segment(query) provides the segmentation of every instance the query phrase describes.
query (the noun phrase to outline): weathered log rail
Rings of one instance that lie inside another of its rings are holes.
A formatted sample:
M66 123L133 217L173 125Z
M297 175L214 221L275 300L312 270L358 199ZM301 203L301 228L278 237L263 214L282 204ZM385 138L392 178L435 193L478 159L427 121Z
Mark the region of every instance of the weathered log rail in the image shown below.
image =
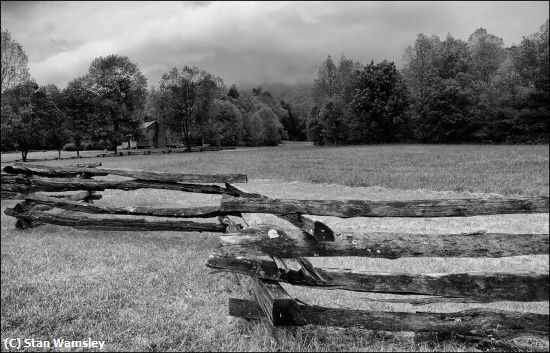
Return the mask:
M70 200L66 200L35 194L31 194L23 195L19 194L18 198L33 202L71 211L77 211L95 214L106 214L135 215L165 217L196 218L208 218L217 217L222 215L219 211L219 207L214 206L210 206L187 208L159 208L139 206L119 207L98 206L98 205L82 203Z
M406 294L469 298L479 302L502 301L517 301L532 302L549 300L549 273L518 272L512 273L496 273L486 272L419 274L397 273L382 273L324 268L315 268L316 275L311 275L311 267L305 266L300 261L300 267L295 269L282 269L274 261L227 256L213 255L207 262L208 267L247 275L263 279L288 283L295 285L319 287L325 289L340 289L352 291L397 294Z
M244 256L248 255L259 256L266 255L278 257L350 256L357 256L394 259L404 257L498 257L548 254L549 246L549 234L532 234L478 233L440 234L370 232L362 234L354 233L336 233L333 241L318 241L297 229L282 229L276 226L252 227L237 233L230 233L220 239L222 249L225 254L236 256Z
M277 304L269 307L271 314L267 315L263 307L254 301L231 298L229 302L229 315L253 319L258 319L271 316L279 318L278 326L303 326L307 324L346 327L354 327L372 330L389 331L430 332L453 333L468 335L483 336L498 339L514 338L528 335L548 340L548 315L499 310L479 309L473 309L451 313L408 312L368 311L362 310L340 309L316 306L302 305L297 303L291 304L289 298L279 299L280 293L270 299Z
M278 283L283 282L300 286L397 295L398 299L372 299L376 301L421 305L435 303L485 303L499 301L539 302L549 300L548 271L536 272L480 272L421 274L399 273L383 273L314 267L305 257L328 256L356 256L392 259L407 257L499 257L548 254L548 234L516 234L477 232L453 234L418 234L370 232L361 234L333 232L328 226L306 215L348 217L460 217L505 214L548 213L548 196L511 198L480 197L471 199L392 201L277 200L228 186L233 193L222 195L220 212L234 212L242 215L268 213L277 215L294 226L290 228L253 222L246 229L229 232L220 238L221 252L207 259L206 266L218 271L226 271L253 277L252 285L255 301L231 298L229 302L229 315L251 319L266 319L274 326L302 326L307 324L362 328L373 330L451 333L469 340L512 347L511 339L525 335L548 340L548 315L484 309L474 309L456 313L384 312L331 308L305 305L290 296ZM412 298L419 295L424 298Z
M11 174L18 174L33 175L51 177L72 177L83 174L87 174L91 176L104 176L109 174L133 178L137 180L146 181L154 181L170 183L246 183L247 179L246 175L240 174L215 174L211 175L197 174L187 174L177 173L157 172L138 170L130 170L107 168L94 168L68 167L58 167L34 165L26 165L17 163L12 166L8 166L4 168L5 172Z
M83 190L103 191L107 189L132 190L147 188L210 194L220 194L231 193L226 188L216 185L188 184L190 183L168 182L133 180L114 181L104 180L97 180L82 178L53 178L28 175L10 175L2 174L2 190L7 191L24 193L41 192L57 192Z
M232 197L228 195L223 196L220 210L249 213L292 214L303 214L325 216L332 216L344 218L357 217L460 217L486 215L530 213L544 213L549 211L549 198L545 196L535 197L502 198L490 197L467 199L421 200L401 201L329 200L297 200L281 199Z
M212 223L202 223L186 221L173 220L169 222L165 221L152 221L144 219L104 218L91 218L80 215L62 214L50 214L45 212L30 210L19 210L7 208L4 214L22 219L28 222L34 222L54 224L55 225L68 226L79 229L105 230L112 231L148 231L152 230L159 231L186 231L209 232L224 232L225 228L224 224Z
M7 198L23 200L14 207L5 209L5 214L17 218L16 227L24 229L48 223L80 229L96 229L119 231L179 231L224 232L229 226L216 218L240 214L236 212L221 212L218 206L179 208L128 207L115 207L93 204L93 200L97 200L102 197L95 192L111 189L118 190L135 190L144 188L221 195L226 194L236 196L240 196L228 183L247 182L246 174L214 174L210 175L157 172L107 168L101 168L101 163L91 163L57 167L16 163L4 168L1 177L2 198ZM173 218L213 218L217 221L212 223L184 221ZM126 180L111 180L93 179L97 177L104 177L108 175L114 175ZM71 195L46 195L41 193L56 193L68 191L80 191ZM169 219L155 220L133 216L166 217ZM101 218L87 217L83 214L106 215ZM206 183L226 183L225 186L204 184ZM53 209L62 211L61 213L49 212ZM122 215L131 217L113 217L113 215Z
M182 174L102 168L97 164L60 167L17 164L5 168L2 174L2 197L23 200L14 207L5 209L5 214L17 218L16 227L24 229L45 224L68 226L79 229L95 229L115 231L170 231L222 233L218 253L207 260L206 266L217 271L225 271L252 277L252 290L256 301L231 298L229 302L229 315L253 319L266 319L274 326L302 326L308 324L363 328L372 330L452 333L468 339L482 341L506 340L524 335L548 339L548 315L481 309L475 309L452 313L405 312L384 312L344 309L305 305L289 295L279 283L335 290L390 294L399 297L392 299L366 299L390 303L406 303L417 305L436 303L485 303L499 301L539 302L549 300L549 275L547 269L537 272L404 273L357 271L313 266L306 258L317 256L355 256L392 259L407 257L468 257L475 258L549 254L549 234L517 234L477 232L452 234L365 232L346 233L336 232L323 222L312 216L361 217L465 217L482 215L548 213L549 197L482 197L462 199L394 201L343 200L294 200L274 199L235 187L232 183L247 182L247 176L239 174L215 175ZM121 190L134 190L144 188L222 195L219 206L188 207L184 208L116 207L92 203L102 197L96 192L110 189ZM285 226L265 224L259 215L263 213L273 214L285 221ZM114 175L131 180L104 180L93 178ZM218 222L196 222L188 219L213 218ZM71 195L49 194L66 191L80 191Z

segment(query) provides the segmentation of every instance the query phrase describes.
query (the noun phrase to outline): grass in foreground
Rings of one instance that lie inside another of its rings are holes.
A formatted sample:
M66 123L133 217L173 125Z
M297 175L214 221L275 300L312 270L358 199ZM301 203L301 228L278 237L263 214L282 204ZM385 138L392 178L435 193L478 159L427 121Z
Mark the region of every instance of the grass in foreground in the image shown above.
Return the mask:
M307 327L290 330L272 330L262 323L227 318L228 297L251 298L248 285L241 286L233 274L209 274L204 264L208 255L218 247L217 234L159 232L153 233L83 231L48 225L25 231L14 230L15 220L2 214L1 260L2 264L2 292L1 327L2 339L14 337L42 339L56 338L105 340L109 351L137 350L142 351L473 351L475 346L452 340L438 343L430 341L415 342L409 334L386 334L360 330ZM250 178L308 182L317 181L355 186L376 185L399 189L449 190L511 194L522 193L548 195L548 146L454 146L456 152L449 146L380 146L317 148L301 144L289 144L278 148L262 148L220 152L122 157L98 159L104 166L163 171L201 173L246 173ZM484 266L494 270L513 265L525 269L548 269L548 257L538 256L496 260L403 259L396 261L369 259L313 259L317 264L324 263L372 270L436 272L454 268L472 270ZM362 295L289 287L290 293L311 304L351 306L374 310L461 310L465 307L415 307L375 303L361 299ZM195 202L205 196L172 193L171 197L156 196L151 192L114 192L102 192L105 203L167 207L166 201L181 206ZM548 313L547 303L498 303L497 308ZM548 216L526 218L528 228L548 228ZM535 341L521 347L527 351L548 349L547 342ZM301 189L306 194L338 191L336 186ZM16 201L2 201L2 210L14 205ZM520 221L515 219L510 229L520 227ZM68 164L67 160L43 164ZM452 227L461 227L457 220L453 220ZM466 226L477 228L474 220ZM300 199L300 185L295 194ZM328 293L323 299L319 293Z
M82 231L48 225L25 231L13 231L13 219L2 217L2 339L14 337L42 339L60 338L105 340L107 351L380 351L399 350L412 351L430 349L450 351L465 350L466 346L457 342L429 347L427 343L414 343L410 335L385 335L359 330L336 330L319 327L308 327L286 332L278 329L275 340L268 325L260 322L254 323L228 318L227 313L227 301L229 297L251 298L246 286L240 286L235 276L230 274L210 274L203 264L211 251L217 247L217 236L197 233L179 234L164 232L148 234Z

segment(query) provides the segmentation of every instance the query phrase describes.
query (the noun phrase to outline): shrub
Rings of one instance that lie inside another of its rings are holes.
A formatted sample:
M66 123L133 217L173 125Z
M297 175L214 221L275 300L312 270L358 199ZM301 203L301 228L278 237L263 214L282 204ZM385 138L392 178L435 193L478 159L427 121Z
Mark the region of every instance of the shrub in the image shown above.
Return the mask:
M241 144L243 128L243 119L241 113L230 101L216 100L213 102L208 125L205 130L205 139L207 143L219 146L236 146Z

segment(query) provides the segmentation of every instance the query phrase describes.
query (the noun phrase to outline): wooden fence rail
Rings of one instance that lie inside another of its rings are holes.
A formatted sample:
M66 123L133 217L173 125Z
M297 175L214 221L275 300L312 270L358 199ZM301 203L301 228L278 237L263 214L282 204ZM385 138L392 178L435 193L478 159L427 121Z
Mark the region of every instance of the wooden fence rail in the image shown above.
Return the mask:
M201 223L186 221L175 220L169 221L152 221L144 219L106 218L91 218L80 215L60 214L50 214L42 211L26 210L19 211L15 209L7 208L4 214L23 219L28 222L46 223L64 226L68 226L79 229L109 230L116 231L138 230L147 231L187 231L210 232L224 232L226 227L222 224L212 223Z
M250 213L291 214L303 214L325 216L332 216L344 218L355 217L460 217L484 215L534 213L544 213L549 211L549 198L545 196L536 197L506 198L489 197L468 199L422 200L400 201L330 200L296 200L260 198L240 198L224 195L221 204L221 211L228 211Z
M537 272L522 272L410 273L356 271L312 266L306 257L329 256L354 256L393 259L408 257L500 257L549 254L549 234L517 234L477 232L452 234L368 232L337 232L324 222L309 216L364 217L465 217L483 215L549 213L549 197L481 197L465 199L391 201L347 200L302 200L274 199L234 187L233 183L247 182L247 177L241 174L211 175L185 174L102 168L98 165L79 165L58 167L17 164L5 168L2 174L2 197L23 200L14 207L5 209L6 214L17 218L16 227L27 228L46 223L86 229L137 231L192 231L221 233L219 251L207 260L206 266L219 271L227 271L251 277L255 301L231 298L229 302L229 315L253 319L266 319L274 326L302 326L308 324L363 328L372 330L455 333L469 339L488 340L505 340L524 335L548 339L548 315L497 310L475 309L452 313L404 312L386 312L331 308L306 305L291 297L279 283L321 288L398 295L397 299L377 299L377 301L419 305L444 302L481 303L504 301L536 302L549 300L549 275L547 269ZM92 204L102 196L96 193L108 189L133 190L147 188L222 195L218 206L177 208L119 207ZM258 215L263 213L273 214L285 221L285 226L265 224ZM93 179L108 175L115 175L131 180L109 180ZM216 222L196 222L188 219L213 218ZM73 195L43 194L79 190Z
M62 178L60 179L54 178L24 175L10 175L2 174L2 190L7 191L23 193L46 192L58 192L82 190L86 190L103 191L107 189L130 190L134 190L146 188L171 190L197 193L214 194L220 194L230 193L226 188L215 185L192 184L175 182L165 182L134 180L115 181L74 178Z
M221 212L219 207L160 208L146 207L114 207L91 204L102 196L95 192L111 189L124 190L133 190L147 188L209 194L227 194L236 196L240 195L226 186L200 184L208 183L247 182L246 174L215 174L211 175L167 173L107 168L99 168L101 164L83 164L59 167L21 164L17 163L12 166L5 167L1 175L1 184L2 198L25 200L14 207L5 210L5 214L17 218L16 228L28 228L47 223L82 229L93 229L131 231L179 231L224 232L229 226L216 218L240 214L236 212ZM110 217L114 215L181 218L214 218L216 222L207 223L173 219L153 220L145 218ZM113 175L133 179L125 180L108 180L94 179L92 178ZM81 191L72 195L46 195L37 193L67 192L65 191ZM103 218L88 217L83 214L110 215ZM53 209L61 209L62 213L48 213Z
M301 304L295 300L280 286L279 282L302 286L399 295L400 299L384 299L380 301L401 303L422 304L453 302L484 302L507 301L540 302L549 300L548 270L540 272L481 272L422 274L398 273L380 273L313 267L305 257L328 256L356 256L393 259L404 257L498 257L548 254L548 234L515 234L478 232L454 234L413 234L378 232L358 233L338 233L327 227L328 231L318 227L316 237L311 226L315 221L303 218L304 214L345 218L354 217L459 217L485 215L535 213L548 213L548 197L497 198L484 197L469 199L437 200L388 201L277 200L233 188L234 195L222 195L221 212L260 213L272 213L288 221L297 228L284 228L257 222L249 227L220 237L220 254L211 256L206 263L207 267L254 277L252 288L256 302L232 298L229 302L230 315L251 319L267 319L274 326L300 326L309 324L348 327L357 327L374 330L453 333L467 339L500 344L508 348L514 346L505 340L527 335L548 340L548 315L485 309L474 309L456 313L384 312L329 308ZM411 299L410 295L422 295L426 297ZM271 261L265 259L266 254L271 257Z
M339 309L298 304L292 305L288 304L290 299L286 297L287 303L273 295L272 299L278 304L267 307L272 313L268 316L265 309L254 301L231 298L229 302L229 315L251 319L259 319L267 317L276 317L275 326L302 326L310 324L315 325L346 327L354 327L372 330L388 331L430 332L455 333L471 336L498 339L515 338L525 336L531 336L548 340L548 315L499 310L479 309L473 309L459 312L447 313L413 312L398 312Z
M140 206L116 207L100 206L92 204L88 204L35 194L31 194L23 195L19 194L18 198L33 202L38 204L42 204L67 210L85 212L95 214L108 214L131 215L139 215L165 217L194 218L208 218L217 217L222 215L219 211L219 207L214 206L210 206L183 208L159 208Z
M273 261L259 259L239 258L228 256L214 255L208 259L206 265L211 268L229 271L269 280L289 283L295 285L320 287L326 289L340 289L354 291L399 294L407 294L470 298L476 301L523 301L528 302L549 300L549 273L518 272L510 273L488 272L419 274L397 273L382 273L324 268L317 268L311 269L311 264L305 266L300 262L301 267L297 269L282 269Z
M297 229L282 229L276 226L263 226L245 229L235 234L228 234L220 239L223 253L235 256L244 256L248 255L259 256L266 255L278 257L350 256L358 256L394 259L404 257L499 257L538 254L548 254L548 234L467 233L451 234L438 234L371 232L362 234L352 233L335 233L335 241L317 241Z
M72 177L84 174L92 176L104 176L109 174L128 177L144 181L156 181L170 183L246 183L247 179L246 175L240 174L215 174L211 175L156 172L137 170L130 170L107 168L94 169L78 167L59 167L19 164L12 166L8 166L4 168L5 173L16 174L34 175L52 177Z

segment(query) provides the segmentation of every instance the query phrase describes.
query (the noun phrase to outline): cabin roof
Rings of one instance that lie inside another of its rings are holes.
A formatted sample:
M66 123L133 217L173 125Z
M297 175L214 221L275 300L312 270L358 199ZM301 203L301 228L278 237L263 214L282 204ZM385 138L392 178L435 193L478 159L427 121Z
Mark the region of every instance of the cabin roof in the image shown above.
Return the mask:
M155 122L156 124L156 120L152 121L146 122L143 122L141 127L142 129L146 129L153 125Z

